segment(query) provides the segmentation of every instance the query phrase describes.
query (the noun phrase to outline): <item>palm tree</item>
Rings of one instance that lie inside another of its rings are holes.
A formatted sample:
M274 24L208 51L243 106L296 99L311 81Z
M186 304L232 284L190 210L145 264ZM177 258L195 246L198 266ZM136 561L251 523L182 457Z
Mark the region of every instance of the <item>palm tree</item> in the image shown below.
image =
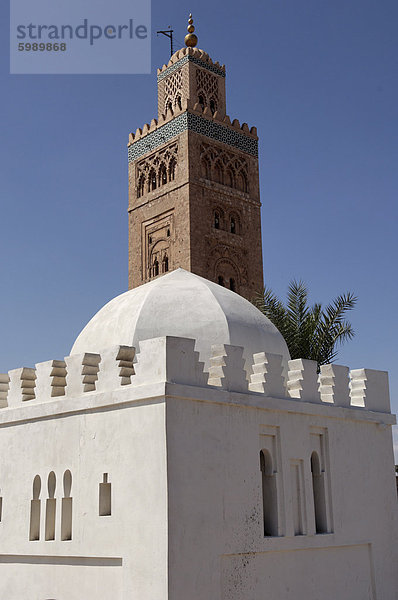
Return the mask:
M336 347L353 338L354 334L352 326L344 317L346 312L353 309L358 299L350 292L339 296L323 310L321 304L317 303L312 306L308 306L308 287L301 281L292 280L289 285L286 305L267 287L256 295L253 303L278 329L286 341L292 359L300 358L309 359L317 361L319 370L321 365L333 362L337 355Z

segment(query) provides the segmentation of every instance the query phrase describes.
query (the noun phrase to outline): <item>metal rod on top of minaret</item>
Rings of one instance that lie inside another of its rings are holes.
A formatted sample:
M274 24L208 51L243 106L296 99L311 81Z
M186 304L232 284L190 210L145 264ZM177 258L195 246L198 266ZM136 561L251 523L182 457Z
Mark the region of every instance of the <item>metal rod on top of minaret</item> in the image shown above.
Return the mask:
M171 55L172 57L173 53L173 28L172 30L170 25L168 30L161 30L157 31L157 34L160 34L159 33L164 35L170 39Z

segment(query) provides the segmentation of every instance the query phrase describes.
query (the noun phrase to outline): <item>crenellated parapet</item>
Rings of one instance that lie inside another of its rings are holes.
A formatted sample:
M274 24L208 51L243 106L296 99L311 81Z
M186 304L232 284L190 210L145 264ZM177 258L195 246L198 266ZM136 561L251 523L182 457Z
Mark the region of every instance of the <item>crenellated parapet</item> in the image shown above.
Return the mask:
M113 346L98 353L87 353L68 356L63 360L53 360L36 364L35 368L22 367L0 375L0 407L6 409L52 401L67 403L70 399L161 383L167 383L201 388L201 396L208 390L209 398L214 391L240 394L244 403L244 396L251 396L259 407L266 406L266 398L344 408L391 413L387 372L367 369L358 369L349 371L348 367L337 365L323 365L318 375L316 362L303 359L289 360L286 382L283 370L282 356L264 352L254 354L252 364L252 372L248 381L245 369L242 346L224 345L212 346L209 371L205 371L204 365L195 349L195 339L168 336L145 340L139 343L139 353L131 346Z

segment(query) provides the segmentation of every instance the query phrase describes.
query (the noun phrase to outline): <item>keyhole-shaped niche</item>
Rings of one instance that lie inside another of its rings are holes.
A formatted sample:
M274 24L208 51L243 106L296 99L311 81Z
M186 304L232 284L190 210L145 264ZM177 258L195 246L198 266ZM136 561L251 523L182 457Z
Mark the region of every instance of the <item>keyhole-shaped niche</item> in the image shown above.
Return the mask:
M48 481L47 485L48 489L48 498L46 502L46 511L45 534L45 540L55 540L55 528L56 506L55 492L56 484L56 478L55 474L52 470L48 477Z
M40 499L41 485L41 479L39 475L35 475L33 482L33 487L31 504L30 511L30 522L29 541L38 541L40 538L40 521L41 503Z
M61 541L67 541L72 539L72 499L71 494L72 480L72 476L70 470L65 470L63 478L63 485L64 495L62 499L61 514Z

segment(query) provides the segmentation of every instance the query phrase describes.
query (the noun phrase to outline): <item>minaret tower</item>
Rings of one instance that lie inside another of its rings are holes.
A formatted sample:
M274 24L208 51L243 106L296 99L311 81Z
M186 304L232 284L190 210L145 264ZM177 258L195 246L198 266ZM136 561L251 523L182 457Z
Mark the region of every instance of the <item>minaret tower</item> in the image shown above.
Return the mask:
M174 54L167 65L158 70L158 118L129 136L128 152L129 162L129 289L134 288L178 267L183 268L225 286L250 299L263 285L258 159L258 141L256 128L229 118L226 113L225 66L213 61L206 52L195 47L197 43L191 14L184 47Z

